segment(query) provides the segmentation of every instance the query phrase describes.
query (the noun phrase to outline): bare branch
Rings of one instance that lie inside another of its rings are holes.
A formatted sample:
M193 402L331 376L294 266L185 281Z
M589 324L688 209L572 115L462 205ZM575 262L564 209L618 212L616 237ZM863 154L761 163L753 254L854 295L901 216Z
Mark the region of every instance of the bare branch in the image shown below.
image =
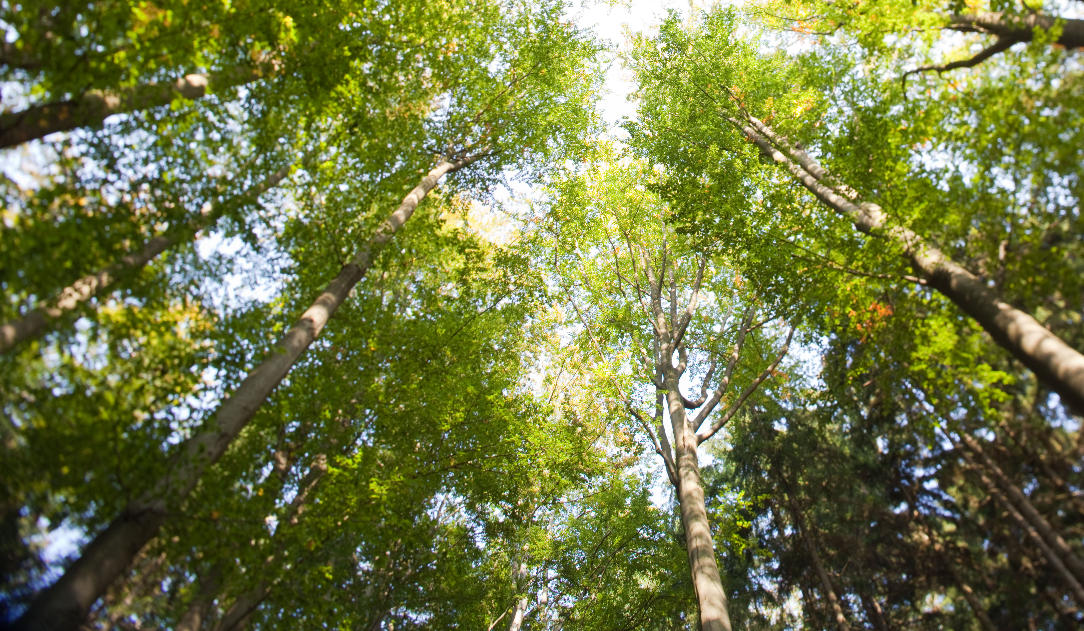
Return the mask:
M676 322L674 326L674 334L675 344L680 345L683 341L684 335L694 313L698 305L703 278L707 262L707 257L701 257L694 283L691 298L679 322Z
M992 56L1008 49L1013 45L1022 41L1005 38L998 38L994 43L970 58L955 61L940 65L925 65L906 72L901 77L901 85L905 90L908 77L914 74L935 71L939 74L959 68L970 68L978 65Z
M698 445L709 439L723 427L742 407L751 395L755 393L762 383L773 375L776 368L789 351L789 347L796 328L791 327L783 346L775 359L749 386L734 403L729 406L725 414L719 417L708 429L697 431L696 436Z
M750 304L746 309L739 329L738 336L732 348L725 373L720 383L706 403L691 422L693 428L699 427L718 404L722 397L728 390L734 371L739 360L745 339L756 313L756 304Z

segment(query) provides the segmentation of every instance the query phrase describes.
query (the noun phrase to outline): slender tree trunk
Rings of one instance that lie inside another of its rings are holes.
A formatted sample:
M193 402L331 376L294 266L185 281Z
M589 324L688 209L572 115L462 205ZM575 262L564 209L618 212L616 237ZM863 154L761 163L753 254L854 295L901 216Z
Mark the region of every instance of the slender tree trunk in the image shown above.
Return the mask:
M200 579L199 592L190 604L174 629L174 631L198 631L203 628L204 623L210 610L213 605L221 585L221 573L220 568L216 566L205 576Z
M864 593L859 596L867 615L868 620L877 631L892 631L885 616L882 608L875 598Z
M808 552L815 571L819 579L824 594L828 601L837 626L840 631L850 631L850 627L847 621L841 604L828 573L822 561L816 546L809 536L808 532L800 511L792 499L788 495L787 501L800 537Z
M996 627L991 620L975 594L971 586L961 578L951 562L946 565L962 595L968 604L979 623L983 631L995 631Z
M1009 515L1011 519L1032 541L1039 549L1043 557L1061 578L1079 605L1084 604L1084 587L1067 567L1060 556L1053 550L1042 536L1035 528L1020 512L1014 504L989 477L983 468L973 461L965 450L960 452L978 476L982 484L993 498L1002 506Z
M282 576L282 572L272 572L277 553L273 552L264 561L261 574L265 577L253 588L241 594L229 607L214 627L214 631L237 631L266 599ZM271 539L270 546L273 548L284 532L297 524L304 509L312 494L327 472L327 457L323 454L318 454L314 459L312 465L298 484L298 490L288 505ZM225 599L219 598L220 602Z
M509 626L509 631L520 631L529 603L529 597L525 593L516 603ZM527 565L525 561L519 561L515 575L518 588L526 589L527 569Z
M690 428L675 377L667 394L667 399L672 427L675 435L675 454L678 482L678 495L682 524L685 534L690 569L700 612L701 627L703 631L731 631L731 624L728 612L727 601L722 585L706 510L705 498L700 475L697 453L697 441L694 428Z
M264 180L226 203L165 234L151 238L138 250L130 252L105 268L83 276L60 291L54 299L42 303L18 319L0 324L0 353L7 353L23 342L42 336L61 318L97 295L115 286L119 280L136 273L165 251L194 236L201 230L215 223L229 207L254 199L276 186L289 174L290 166L284 166Z
M322 330L329 319L368 270L374 257L410 217L423 198L434 188L441 177L470 163L475 157L454 162L442 161L428 173L378 229L285 335L267 358L251 371L234 393L222 403L214 415L213 428L194 436L184 443L174 458L168 474L154 485L153 490L131 504L85 548L84 552L55 584L39 593L23 616L14 623L18 631L76 630L90 607L119 576L142 547L152 539L171 512L177 510L195 487L205 470L220 459L232 441L245 426L297 360Z
M1051 549L1055 551L1080 584L1084 584L1084 563L1066 541L1036 509L1030 500L1004 473L1000 468L986 453L978 441L965 432L961 431L957 433L966 447L979 457L980 464L992 477L995 483L1004 491L1008 498L1034 528Z
M750 116L748 123L732 117L728 120L736 126L766 154L779 164L829 208L851 220L859 231L869 235L883 237L901 247L913 267L926 283L946 296L987 331L993 339L1031 370L1060 396L1067 406L1078 412L1084 412L1084 356L1048 330L1033 317L1005 302L979 278L958 264L910 229L900 226L889 226L885 212L876 204L856 202L856 193L847 186L831 186L825 183L831 176L804 152L791 146L762 122Z
M265 74L265 65L240 66L214 74L190 74L171 82L153 83L112 90L92 90L72 100L38 105L16 112L0 114L0 148L12 147L56 132L72 130L80 127L100 125L109 115L125 113L166 105L178 98L193 100L202 98L211 90L222 90L256 80Z

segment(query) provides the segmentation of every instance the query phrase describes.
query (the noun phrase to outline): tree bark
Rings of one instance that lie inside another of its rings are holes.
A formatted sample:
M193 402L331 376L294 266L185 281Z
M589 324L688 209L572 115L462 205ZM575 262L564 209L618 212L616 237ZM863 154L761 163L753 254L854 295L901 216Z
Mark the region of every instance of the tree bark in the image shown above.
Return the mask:
M284 336L270 355L251 371L234 393L220 405L213 418L213 427L187 440L173 459L167 475L157 481L150 492L133 502L87 546L83 553L55 584L39 593L25 613L13 624L17 631L76 630L90 607L119 576L142 547L153 538L170 513L178 509L197 484L204 471L220 459L232 441L242 430L296 361L323 329L329 319L368 270L374 257L411 216L422 199L435 187L442 175L461 169L479 156L452 162L443 160L427 174L377 230Z
M965 460L977 474L982 484L990 494L1005 510L1011 519L1038 547L1043 557L1061 578L1079 605L1084 605L1084 587L1067 567L1059 555L1054 551L1040 534L1020 512L1014 504L986 474L983 468L973 461L966 452L962 451Z
M927 284L942 293L984 328L996 342L1018 359L1059 395L1068 407L1078 413L1084 413L1084 356L1048 330L1033 317L1005 302L979 278L952 260L913 231L902 226L889 226L885 212L875 204L858 202L853 190L845 186L832 187L824 182L829 179L828 173L804 152L789 145L761 121L748 115L749 123L732 117L728 120L736 126L770 158L786 168L792 176L829 208L851 220L861 233L884 238L900 246L913 267Z
M173 631L198 631L203 628L204 622L213 605L221 585L221 572L219 567L215 567L200 579L198 592L175 627Z
M289 174L290 166L284 166L264 180L228 202L167 233L151 238L142 247L123 256L115 262L104 268L81 277L61 290L55 298L39 305L17 319L0 324L0 353L8 353L21 343L43 336L56 321L97 295L115 286L118 281L137 272L165 251L194 236L201 230L215 223L229 207L256 198L277 185Z
M1079 583L1084 584L1084 563L1066 541L1038 511L1027 496L1007 477L1001 469L986 453L978 442L965 432L961 431L957 433L965 446L978 456L980 461L979 465L986 470L1016 508L1035 529L1050 548L1054 550Z
M509 625L509 631L520 631L523 623L529 602L528 594L524 594L516 603L514 609L512 618ZM518 588L526 590L527 570L527 565L525 561L519 561L515 575Z
M678 496L691 574L700 612L701 627L703 631L731 631L731 624L728 612L727 601L722 585L706 510L706 506L697 457L697 440L693 429L687 421L685 407L677 387L677 377L670 380L667 396L670 418L675 437L675 449L678 483Z
M1068 19L1035 13L1017 16L1007 15L1000 12L982 12L974 14L956 15L951 17L948 28L952 30L985 33L997 36L1000 39L1014 43L1021 42L1031 42L1034 38L1034 29L1039 28L1050 31L1058 21L1062 21L1062 33L1054 42L1069 49L1084 47L1084 19Z
M809 553L810 559L821 585L822 590L829 603L836 624L840 631L850 631L850 627L845 617L844 612L829 575L821 559L818 551L814 543L809 536L800 511L791 497L787 495L786 500L794 521L799 537Z
M196 100L205 96L209 91L226 89L256 80L264 75L268 65L261 64L254 66L240 66L212 74L189 74L172 82L151 83L112 90L92 90L71 100L37 105L18 112L0 114L0 148L12 147L56 132L67 131L81 127L100 125L108 116L142 110L169 104L177 98Z
M996 628L978 599L970 585L964 581L951 562L945 564L952 577L964 598L973 612L983 631L995 631Z

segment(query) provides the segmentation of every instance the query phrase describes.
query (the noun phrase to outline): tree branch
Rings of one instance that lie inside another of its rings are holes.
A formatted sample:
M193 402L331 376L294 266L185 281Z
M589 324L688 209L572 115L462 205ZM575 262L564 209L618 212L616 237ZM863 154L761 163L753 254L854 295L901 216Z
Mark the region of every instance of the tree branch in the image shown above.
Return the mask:
M721 429L739 411L750 396L755 393L762 383L772 375L779 364L789 351L789 347L796 328L791 327L783 346L774 361L761 373L729 408L725 414L720 417L706 430L701 430L696 432L697 446L709 439Z

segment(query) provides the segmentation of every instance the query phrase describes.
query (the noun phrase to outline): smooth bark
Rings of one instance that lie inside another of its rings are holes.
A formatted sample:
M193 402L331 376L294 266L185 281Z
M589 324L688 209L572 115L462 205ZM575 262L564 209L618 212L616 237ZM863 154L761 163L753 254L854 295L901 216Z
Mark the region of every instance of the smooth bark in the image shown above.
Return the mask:
M750 115L747 122L732 117L728 120L736 126L770 158L787 169L796 180L832 210L848 218L861 233L886 239L900 247L919 276L931 287L939 291L984 328L996 342L1024 364L1042 381L1058 394L1069 408L1084 414L1084 356L1048 330L1029 314L1005 302L978 277L951 259L912 230L901 226L890 226L883 210L875 204L860 202L851 188L829 184L830 175L806 154L779 137L765 124Z
M526 593L518 599L514 607L512 618L509 625L509 631L520 631L524 620L529 603L529 598ZM517 583L517 587L526 590L527 572L527 565L525 561L520 561L517 566L515 577Z
M705 631L731 631L727 600L722 585L706 510L705 498L698 464L696 435L686 418L684 405L677 391L677 383L675 378L673 386L667 396L671 423L675 437L675 457L678 482L677 490L682 524L686 540L686 546L690 569L700 611L701 628Z
M90 607L121 574L141 548L153 538L170 513L178 509L197 484L204 471L218 460L302 354L323 329L329 319L368 270L374 257L411 216L422 199L435 187L442 176L470 164L477 156L453 162L443 160L427 174L332 281L279 342L276 348L250 372L233 394L223 402L213 416L212 427L186 441L173 459L168 474L157 482L151 491L133 502L86 547L82 555L55 584L39 593L23 616L15 622L14 628L21 631L76 630Z
M957 15L952 17L947 28L958 31L987 33L1012 43L1033 41L1035 29L1051 30L1059 21L1062 25L1062 30L1055 43L1070 49L1084 47L1084 19L1069 19L1035 13L1018 16L1009 15L999 12L984 12L975 14Z
M188 223L169 232L152 238L146 242L137 250L128 253L104 268L81 277L61 290L55 298L44 302L17 319L0 324L0 353L7 353L22 343L43 336L61 318L99 294L114 287L122 279L136 273L164 252L184 241L192 239L201 230L215 223L229 207L255 199L265 192L278 185L290 172L290 166L285 166L229 202L200 215Z
M17 112L0 114L0 148L12 147L56 132L67 131L82 127L99 125L110 115L126 113L166 105L179 98L196 100L215 90L223 90L255 80L265 75L265 65L251 66L240 66L212 74L189 74L172 82L152 83L110 90L91 90L71 100L37 105Z

